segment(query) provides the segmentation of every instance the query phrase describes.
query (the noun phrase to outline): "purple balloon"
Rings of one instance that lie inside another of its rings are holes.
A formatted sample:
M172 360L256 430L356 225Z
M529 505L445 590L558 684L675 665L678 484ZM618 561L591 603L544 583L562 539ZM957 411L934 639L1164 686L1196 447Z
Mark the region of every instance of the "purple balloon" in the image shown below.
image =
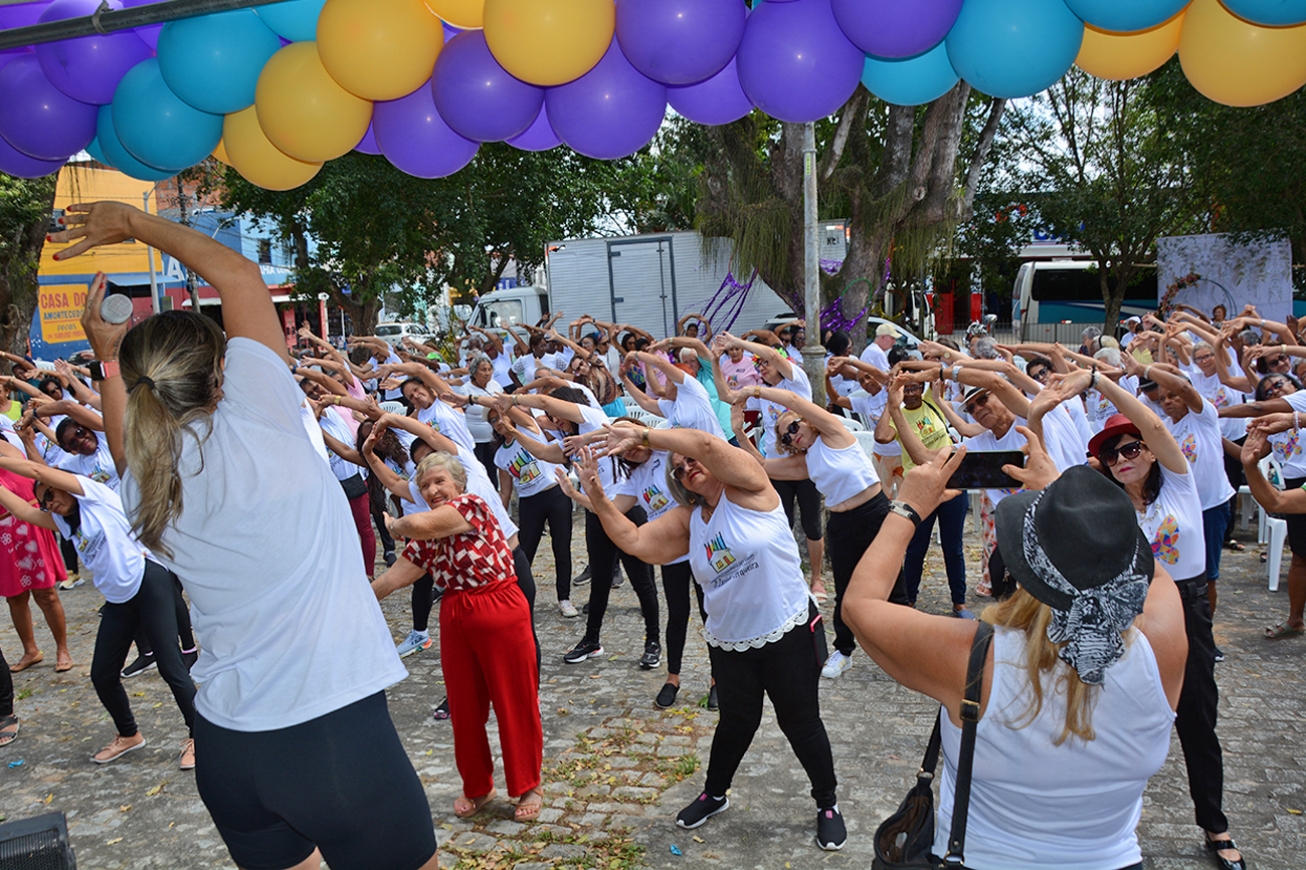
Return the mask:
M625 58L615 38L597 65L579 79L546 90L545 101L549 122L563 142L579 153L597 159L615 159L635 153L652 139L661 124L666 108L666 87L637 71Z
M74 100L55 87L45 76L35 54L21 57L0 68L0 135L11 145L29 156L42 160L63 160L83 149L95 136L96 106Z
M41 0L41 2L24 3L11 5L0 5L0 30L10 29L34 25L39 22L41 14L49 4L48 0Z
M0 137L0 171L9 175L21 178L35 178L48 175L59 170L65 163L67 158L56 160L40 160L29 156L14 148L4 139Z
M467 138L479 141L504 141L523 133L537 116L543 104L544 90L515 78L500 66L489 50L483 32L476 30L461 33L446 44L438 57L431 80L435 104L440 114L454 131Z
M465 31L463 31L450 25L442 20L441 22L443 31L444 44L446 44L455 37Z
M361 141L357 144L353 150L363 153L373 155L380 155L382 152L377 144L374 132L373 126L371 122Z
M831 0L831 7L836 21L848 39L865 53L884 58L904 58L921 54L941 42L956 21L964 0L914 0L910 4L899 0Z
M747 14L745 6L738 0L617 0L615 33L623 53L632 65L647 77L664 84L681 86L703 81L718 73L734 55L742 37Z
M536 152L547 151L561 144L561 140L553 129L548 118L547 113L542 107L536 118L527 130L518 136L508 140L508 144L521 150Z
M128 70L151 55L151 50L134 32L125 31L103 36L87 36L36 45L36 53L46 77L65 94L82 102L103 105L111 102L117 85ZM99 7L99 0L54 0L40 16L41 23L91 16ZM122 3L117 0L106 0L112 9L122 9Z
M739 82L736 61L732 58L725 68L715 75L703 82L682 87L669 87L667 91L669 103L674 110L687 119L703 125L721 125L737 120L747 115L753 107Z
M436 108L430 84L410 94L394 101L379 101L375 103L372 125L376 142L384 156L395 166L407 174L423 178L436 178L451 175L469 164L480 144L456 133L442 118Z
M859 82L864 62L864 53L847 39L834 19L829 0L793 0L784 3L768 0L750 13L736 58L740 83L753 104L774 118L791 123L805 123L829 116L839 109L853 94Z
M138 37L143 41L153 50L157 50L158 40L162 30L163 24L141 26L134 30ZM122 0L123 7L130 8L161 2L161 0Z

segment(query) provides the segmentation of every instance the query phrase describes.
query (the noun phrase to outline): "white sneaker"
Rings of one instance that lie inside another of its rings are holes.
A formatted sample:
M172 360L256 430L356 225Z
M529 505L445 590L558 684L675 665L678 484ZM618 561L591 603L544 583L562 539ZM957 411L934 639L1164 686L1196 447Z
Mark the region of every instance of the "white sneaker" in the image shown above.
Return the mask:
M821 676L825 678L833 679L839 676L851 666L851 659L840 651L837 650L830 655L822 670Z
M567 618L573 618L579 615L578 609L568 600L561 600L558 605L561 615Z
M396 651L400 657L406 657L420 650L430 649L432 643L428 632L419 632L413 629L406 639L396 646Z

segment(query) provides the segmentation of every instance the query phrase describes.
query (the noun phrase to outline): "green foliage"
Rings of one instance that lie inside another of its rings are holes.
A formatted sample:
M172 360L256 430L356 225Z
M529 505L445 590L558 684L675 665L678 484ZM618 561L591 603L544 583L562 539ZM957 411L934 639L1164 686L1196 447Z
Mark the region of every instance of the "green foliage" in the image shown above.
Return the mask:
M25 352L25 341L37 299L37 276L41 251L51 218L58 175L29 180L12 177L0 172L0 346L14 353Z

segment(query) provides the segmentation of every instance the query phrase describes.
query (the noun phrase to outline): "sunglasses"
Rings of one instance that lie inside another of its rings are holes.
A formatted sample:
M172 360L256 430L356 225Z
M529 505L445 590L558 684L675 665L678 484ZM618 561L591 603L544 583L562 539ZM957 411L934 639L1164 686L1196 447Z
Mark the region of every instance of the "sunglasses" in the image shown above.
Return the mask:
M37 495L37 500L38 504L41 509L48 510L53 498L53 489L47 486L40 495Z
M780 443L786 446L790 445L794 437L799 432L800 421L796 420L791 422L784 433L780 437Z
M1277 366L1281 364L1290 362L1290 358L1286 355L1279 355L1279 356L1266 360L1267 366Z
M1041 382L1049 376L1050 370L1046 368L1040 367L1029 373L1029 376L1033 379Z
M1130 461L1137 459L1140 455L1142 448L1146 445L1141 441L1134 441L1119 447L1102 447L1098 453L1098 459L1106 465L1111 466L1115 464L1118 458L1122 457Z
M990 397L988 394L984 394L975 398L974 400L965 406L964 410L967 414L972 415L974 409L987 404Z
M688 464L692 462L697 465L701 464L695 459L691 457L686 459L684 463L672 466L671 473L674 480L681 482L686 474Z
M1267 398L1277 396L1283 393L1288 386L1287 380L1274 380L1267 385L1264 391Z

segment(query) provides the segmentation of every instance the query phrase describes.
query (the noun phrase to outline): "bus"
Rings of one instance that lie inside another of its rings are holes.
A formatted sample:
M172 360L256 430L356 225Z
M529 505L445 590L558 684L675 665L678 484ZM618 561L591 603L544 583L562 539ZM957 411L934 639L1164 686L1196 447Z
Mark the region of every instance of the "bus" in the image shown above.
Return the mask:
M1080 260L1026 262L1019 267L1013 290L1012 324L1019 341L1072 343L1078 346L1084 328L1091 325L1102 326L1105 319L1105 309L1099 283L1099 273L1095 262ZM1158 305L1156 267L1149 263L1137 272L1126 293L1120 312L1120 319L1133 315L1139 316L1156 310ZM1114 328L1105 331L1112 335Z

